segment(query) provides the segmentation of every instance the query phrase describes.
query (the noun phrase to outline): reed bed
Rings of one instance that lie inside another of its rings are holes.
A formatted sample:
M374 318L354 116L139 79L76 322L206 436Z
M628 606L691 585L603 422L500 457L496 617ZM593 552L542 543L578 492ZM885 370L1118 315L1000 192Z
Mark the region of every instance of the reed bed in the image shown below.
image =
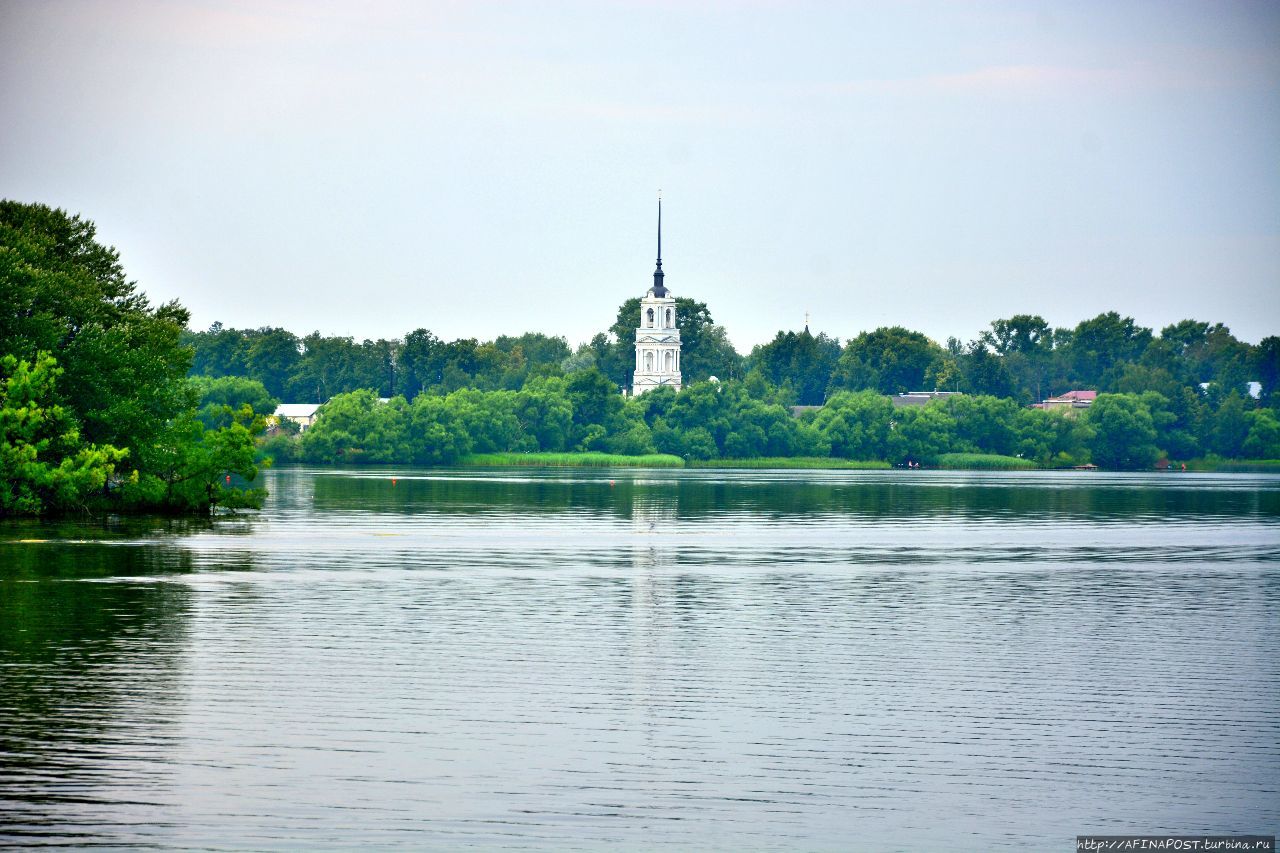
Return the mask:
M1018 457L993 454L967 453L947 453L939 455L937 459L937 467L944 469L961 470L1027 470L1039 467L1034 461Z
M462 458L458 464L467 467L584 467L597 468L620 467L657 468L684 468L684 460L677 456L669 454L650 454L634 456L596 452L535 452L527 453L505 452L501 453L473 454Z
M1188 471L1203 472L1280 473L1280 459L1248 459L1232 460L1217 458L1208 458L1190 461L1186 463Z
M857 470L883 470L891 467L888 462L876 460L865 461L826 457L761 457L763 458L720 459L689 461L686 467L695 468L759 469L834 469Z

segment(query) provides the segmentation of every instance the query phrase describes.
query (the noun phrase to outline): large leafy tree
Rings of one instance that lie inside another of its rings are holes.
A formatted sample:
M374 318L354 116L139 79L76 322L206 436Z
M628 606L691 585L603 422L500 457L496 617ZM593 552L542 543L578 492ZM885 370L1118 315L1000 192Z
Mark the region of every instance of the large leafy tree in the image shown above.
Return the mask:
M261 383L271 395L280 398L286 394L289 382L301 357L301 343L295 334L281 328L262 328L247 335L246 375L252 377Z
M1084 416L1093 433L1090 445L1093 461L1104 467L1119 468L1149 468L1155 463L1160 453L1156 444L1157 432L1150 410L1141 398L1128 394L1100 394Z
M1250 428L1243 446L1243 452L1246 457L1257 459L1280 459L1280 419L1273 410L1264 408L1248 413Z
M1138 326L1132 317L1121 317L1117 312L1107 312L1078 324L1066 337L1068 341L1066 352L1073 383L1082 387L1106 386L1126 362L1138 360L1152 340L1152 329Z
M1273 408L1280 408L1280 396L1277 391L1280 386L1280 337L1270 336L1265 338L1254 348L1253 357L1254 374L1261 387L1261 400L1263 404Z
M405 397L412 400L418 393L437 384L441 381L445 360L444 343L426 328L419 328L407 334L400 350L401 374L401 390Z
M1052 347L1053 333L1047 322L1039 315L1016 315L1007 319L999 319L992 322L990 330L982 333L980 339L1001 356L1017 353L1025 355L1029 355L1045 351Z
M821 405L824 401L841 353L839 341L822 333L814 337L807 328L800 333L779 331L772 341L754 348L747 361L748 371L757 370L772 384L788 390L796 402L802 405Z
M84 441L129 449L155 442L177 412L193 403L184 379L191 364L191 352L178 344L189 315L176 301L154 307L125 276L116 251L97 242L93 223L40 204L26 204L0 200L0 305L0 345L5 353L33 360L40 351L54 353L63 372L57 386L57 397L80 425Z
M944 355L942 348L923 334L900 327L883 327L870 332L864 332L847 342L831 381L833 389L856 390L873 389L885 394L892 394L923 389L926 374Z
M32 363L9 354L0 358L0 516L15 514L36 515L79 508L105 484L127 452L108 446L96 446L82 442L76 423L66 408L53 402L56 379L62 372L51 355L42 352Z
M213 377L250 375L248 355L250 343L247 333L238 329L225 328L221 322L214 322L207 331L199 332L184 331L180 339L182 344L193 349L192 375Z
M1054 332L1041 316L1023 314L991 322L991 330L982 333L978 340L1000 356L1000 362L1014 393L1023 398L1042 400L1053 357ZM987 389L999 386L988 381L980 384Z
M130 477L105 479L99 501L112 500L142 509L205 511L218 504L253 503L260 494L226 486L222 479L231 472L253 479L253 434L262 424L254 418L208 432L195 415L196 392L185 379L193 356L179 341L189 315L176 301L155 306L125 276L116 251L97 242L93 223L43 205L0 200L0 306L0 355L13 356L15 372L23 361L46 374L42 353L54 353L61 371L55 385L40 384L40 393L50 396L45 406L67 425L61 435L76 434L76 442L61 441L61 459L76 459L82 448L111 448L127 455ZM36 454L55 452L56 442ZM125 456L111 456L113 465Z
M830 452L833 456L861 460L882 459L886 453L894 419L894 409L890 400L883 395L872 391L835 393L823 409L815 415L814 424L830 445Z
M1002 358L989 351L981 341L974 341L958 359L957 363L961 377L960 385L963 390L973 394L1007 397L1013 396L1015 392L1014 378L1008 368L1008 360L1017 356L1006 356Z
M214 428L228 425L236 421L244 408L248 408L250 416L268 416L274 413L279 403L278 399L270 395L261 382L243 377L230 376L221 378L195 377L189 380L199 399L198 417L207 427Z

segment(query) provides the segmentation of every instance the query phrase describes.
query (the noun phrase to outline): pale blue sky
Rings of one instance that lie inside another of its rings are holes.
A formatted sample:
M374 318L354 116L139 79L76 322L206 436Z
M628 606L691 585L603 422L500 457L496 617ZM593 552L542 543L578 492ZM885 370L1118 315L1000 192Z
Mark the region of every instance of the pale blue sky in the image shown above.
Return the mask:
M664 189L664 267L673 292L705 301L741 350L804 322L843 339L880 325L901 324L938 338L972 338L994 318L1035 312L1062 326L1113 308L1155 327L1186 317L1225 322L1247 341L1280 332L1280 3L1049 3L549 2L514 3L118 2L0 2L0 196L61 206L93 218L143 288L156 299L178 298L193 311L193 325L276 326L360 337L397 336L422 325L447 338L539 330L579 341L610 325L619 302L646 289L653 266L655 190Z

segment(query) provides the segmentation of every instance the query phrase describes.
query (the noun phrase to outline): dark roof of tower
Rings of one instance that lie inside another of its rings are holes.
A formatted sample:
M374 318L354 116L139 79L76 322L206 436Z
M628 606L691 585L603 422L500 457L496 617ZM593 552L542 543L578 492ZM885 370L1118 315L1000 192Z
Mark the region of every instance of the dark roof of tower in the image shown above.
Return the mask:
M654 296L661 298L667 296L667 291L663 283L664 275L662 268L661 249L661 198L659 195L658 204L658 227L657 260L654 276L654 282L652 290Z

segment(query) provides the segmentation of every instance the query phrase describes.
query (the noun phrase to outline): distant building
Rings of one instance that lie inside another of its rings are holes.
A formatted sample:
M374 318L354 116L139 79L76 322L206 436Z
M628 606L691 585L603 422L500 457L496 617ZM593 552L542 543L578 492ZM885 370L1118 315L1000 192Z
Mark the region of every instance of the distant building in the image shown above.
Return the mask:
M636 359L631 392L636 396L658 387L671 387L678 392L681 388L681 346L680 333L676 324L676 302L665 287L661 256L661 201L659 198L657 266L653 275L654 283L641 300L639 324L636 335Z
M1249 396L1254 399L1260 399L1261 393L1261 383L1257 381L1248 381L1246 384L1246 389ZM1198 384L1201 391L1207 391L1212 383L1203 382Z
M1089 408L1097 397L1097 390L1073 390L1061 395L1045 399L1039 403L1032 404L1030 408L1071 412Z
M300 431L304 431L313 425L319 408L321 404L303 403L279 404L273 416L277 421L286 420L298 424Z
M935 391L919 391L902 393L890 397L895 408L901 408L919 406L923 406L936 399L943 399L956 396L963 396L962 392Z

